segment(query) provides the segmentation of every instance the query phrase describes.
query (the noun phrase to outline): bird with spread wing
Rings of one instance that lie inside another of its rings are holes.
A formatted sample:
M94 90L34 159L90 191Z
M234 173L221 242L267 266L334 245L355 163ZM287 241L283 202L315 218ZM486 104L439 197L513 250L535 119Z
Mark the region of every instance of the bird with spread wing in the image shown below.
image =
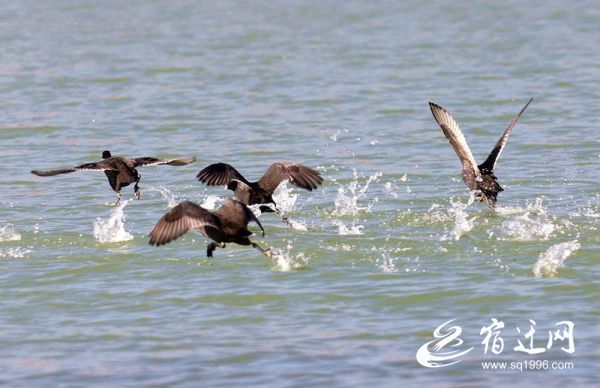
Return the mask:
M503 191L494 174L494 169L497 161L507 142L509 136L520 117L533 99L532 97L517 115L513 119L500 137L486 160L482 163L477 165L469 147L463 134L457 123L448 111L439 105L429 102L430 109L435 119L442 129L445 136L446 137L461 161L463 169L462 176L465 183L470 190L475 190L476 200L485 202L493 209L496 205L498 192Z
M280 184L285 181L289 181L293 184L301 188L311 191L316 189L324 181L318 171L300 164L285 162L279 162L271 165L259 181L254 182L250 182L239 173L235 168L228 164L224 163L220 163L212 164L201 170L197 175L198 180L210 186L215 185L225 185L228 189L233 191L236 198L246 205L263 205L259 208L261 212L275 212L282 215L272 196L275 191ZM290 225L288 219L282 216L284 223ZM267 204L272 204L274 209L270 208Z
M44 177L81 171L103 171L107 177L110 185L117 195L116 206L119 202L121 197L121 188L129 185L135 182L134 192L137 199L141 198L141 193L139 189L139 184L141 177L136 168L143 166L167 165L176 166L181 166L186 165L195 161L196 157L187 157L179 159L159 159L151 157L143 157L132 159L111 155L110 151L103 151L101 161L83 164L76 167L51 170L31 170L33 174Z
M242 245L250 245L258 250L266 256L271 256L270 248L264 249L249 239L252 234L247 228L249 222L255 222L260 228L264 237L264 230L260 222L247 206L234 199L229 199L215 211L210 211L190 201L185 201L174 207L160 219L149 234L150 238L149 244L158 246L166 244L178 238L190 230L193 230L214 241L207 246L207 256L212 258L214 250L218 247L225 248L225 243L234 243Z

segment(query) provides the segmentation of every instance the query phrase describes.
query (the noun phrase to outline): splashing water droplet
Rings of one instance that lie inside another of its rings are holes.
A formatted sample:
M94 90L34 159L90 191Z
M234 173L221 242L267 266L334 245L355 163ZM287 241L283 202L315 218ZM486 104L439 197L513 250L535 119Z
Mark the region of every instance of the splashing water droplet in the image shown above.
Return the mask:
M288 186L286 181L279 185L275 191L272 196L277 206L280 211L285 212L292 211L298 197L298 194L292 194L291 190Z
M474 226L475 222L475 218L471 219L467 219L469 214L465 211L471 202L464 204L460 202L450 202L451 206L448 210L448 215L453 216L454 222L452 230L449 234L442 236L441 241L452 239L456 241L460 240L461 236L470 231L471 231Z
M556 244L550 247L546 252L542 253L533 267L533 272L536 277L552 277L556 276L558 268L562 266L564 262L570 255L581 247L577 240Z
M176 206L178 202L173 193L170 189L167 188L162 186L157 186L159 187L149 187L144 189L144 192L158 192L166 201L169 208Z
M330 139L335 142L335 140L336 142L338 137L341 133L341 131L340 130L337 130L335 134L330 135Z
M274 271L283 272L288 272L293 270L297 270L304 269L308 266L309 258L305 256L303 252L298 253L295 257L292 256L291 251L293 247L292 242L288 241L286 248L284 250L273 248L270 250L274 265L271 269Z
M392 258L388 255L384 253L380 259L375 262L377 266L382 272L387 273L391 273L398 272L398 270L395 264L396 258Z
M16 232L12 224L8 224L3 227L0 227L0 242L9 241L17 241L21 240L21 235L17 232Z
M213 210L217 208L217 204L221 203L221 199L219 196L213 195L208 195L201 204L202 207L209 210Z
M335 201L335 206L334 215L339 216L352 216L351 224L347 226L341 219L333 219L332 224L337 227L339 235L359 235L364 233L362 231L363 225L358 224L358 215L361 211L370 212L371 208L378 200L376 196L371 202L367 201L367 205L363 207L359 206L359 201L366 196L366 194L372 181L376 180L383 174L380 172L376 172L370 176L368 178L364 185L359 185L359 178L356 170L353 170L354 179L346 186L340 184L338 188L338 194Z
M389 181L384 184L385 191L393 197L396 198L398 198L398 194L396 192L397 188L396 186L392 184L393 183Z
M338 234L341 235L361 235L363 234L362 230L364 226L362 225L356 224L356 220L352 221L351 225L346 226L341 220L336 219L332 221L333 225L337 227L338 229Z
M9 248L4 250L0 250L0 257L7 258L26 258L32 251L33 250L23 248L21 247L17 247L15 248Z
M356 215L361 211L365 211L369 212L372 206L377 201L368 202L366 207L359 207L358 204L359 200L365 196L371 182L379 178L382 174L381 172L377 172L370 176L362 187L358 183L359 178L356 170L353 170L354 180L345 187L340 184L338 190L338 194L335 201L335 209L334 213L341 216L348 215Z
M529 241L538 239L543 240L547 240L552 233L556 231L558 227L554 225L542 203L542 198L536 198L533 204L529 204L525 209L519 208L506 208L498 213L501 214L516 214L526 212L512 219L504 221L500 227L502 233L506 240Z
M134 236L127 232L124 228L125 216L124 209L128 204L130 200L125 200L120 203L117 208L113 209L109 218L107 219L98 218L93 222L94 230L94 236L96 240L102 243L113 242L119 242L132 240Z

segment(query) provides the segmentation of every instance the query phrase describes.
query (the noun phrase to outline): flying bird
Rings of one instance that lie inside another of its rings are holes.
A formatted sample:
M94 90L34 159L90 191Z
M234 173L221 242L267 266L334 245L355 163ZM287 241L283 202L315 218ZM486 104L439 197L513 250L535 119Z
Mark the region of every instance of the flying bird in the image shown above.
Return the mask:
M117 195L117 200L114 205L119 203L121 196L121 189L135 182L134 192L137 199L141 198L141 193L139 189L139 184L141 177L136 168L143 166L167 165L176 166L186 165L195 161L196 157L189 157L178 159L159 159L151 157L143 157L132 159L116 156L112 156L110 152L106 150L102 154L102 160L97 162L87 163L76 167L52 170L32 170L31 173L40 176L51 176L79 171L103 171L107 177L110 185Z
M504 189L500 186L494 173L494 168L498 159L506 144L509 136L513 128L522 114L534 98L531 98L517 115L513 119L500 137L486 160L482 163L477 165L470 149L457 123L448 111L436 104L429 102L429 106L435 119L442 129L445 136L457 154L463 166L462 176L463 180L470 190L475 190L476 198L480 202L485 201L491 208L495 208L498 193Z
M271 256L270 248L264 249L248 239L253 234L247 228L249 222L255 222L260 228L264 237L264 230L261 224L252 211L245 205L234 199L229 199L215 211L210 211L190 201L184 201L173 208L160 219L149 234L150 238L149 244L158 246L166 244L176 239L191 229L214 241L207 246L207 257L213 257L213 251L218 247L225 248L225 243L234 243L242 245L250 245L258 250L266 256Z
M246 205L264 205L259 207L261 212L275 212L281 216L281 213L272 197L273 193L282 182L288 181L301 188L311 191L317 188L323 181L318 171L297 163L279 162L271 165L260 180L254 182L250 182L239 173L235 168L228 164L224 163L220 163L212 164L201 170L197 175L198 180L210 186L217 185L226 185L228 189L233 191L236 198ZM283 222L290 225L287 218L282 216ZM271 204L274 206L274 210L266 205Z

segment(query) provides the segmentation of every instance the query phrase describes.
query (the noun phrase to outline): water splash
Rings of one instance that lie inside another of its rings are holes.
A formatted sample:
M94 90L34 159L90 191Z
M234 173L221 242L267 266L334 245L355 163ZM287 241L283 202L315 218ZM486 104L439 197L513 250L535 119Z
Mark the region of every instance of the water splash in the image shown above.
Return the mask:
M465 210L475 201L474 192L472 192L468 202L464 204L460 202L450 202L450 208L447 210L449 218L452 218L454 222L452 230L447 234L441 237L441 241L449 240L451 239L455 241L460 240L461 236L470 231L471 231L474 226L476 217L468 219L469 214Z
M17 241L21 240L21 235L17 232L14 229L13 225L9 224L8 224L3 227L0 227L0 242L9 241Z
M222 199L218 196L214 195L208 195L201 204L202 207L209 210L214 210L217 208L217 204L220 204L221 200ZM256 214L252 206L250 208L252 209L255 214ZM260 214L260 210L259 213L257 214Z
M389 181L384 184L384 187L387 193L394 198L398 198L398 194L397 193L398 187L393 184L393 183Z
M536 198L533 204L528 204L525 209L520 209L521 212L525 211L525 214L519 215L513 219L504 221L500 227L501 234L504 235L507 240L528 241L540 239L541 240L547 240L553 232L559 229L553 223L542 203L542 198ZM500 210L499 214L513 214L518 213L516 208L505 208L504 210Z
M351 225L347 226L340 220L336 219L335 218L332 222L334 226L338 227L338 234L341 235L361 235L363 234L362 229L365 227L362 225L358 225L356 220L352 221Z
M340 184L338 189L338 193L335 202L335 207L334 214L342 216L346 215L350 215L354 216L363 211L369 212L373 205L378 201L377 196L373 201L369 202L363 207L359 207L358 202L365 196L371 182L382 176L382 172L376 172L368 178L364 185L360 186L358 182L359 178L356 170L353 170L354 180L345 187Z
M5 258L24 258L28 256L32 251L32 250L19 247L15 247L17 248L9 248L4 250L0 250L0 257Z
M298 198L298 194L292 194L291 190L288 186L286 181L279 185L273 194L273 198L277 205L277 208L283 213L294 210L295 204ZM307 230L306 222L289 218L288 217L288 222L293 229L303 231Z
M412 272L426 272L421 268L420 257L411 258L404 255L398 256L398 254L411 250L408 248L396 248L381 254L381 258L374 261L376 266L382 273L394 273L402 271L407 273ZM404 266L403 270L400 266Z
M178 204L178 202L173 193L170 189L167 188L162 186L157 186L159 187L149 187L143 190L146 192L158 192L166 201L169 208L172 208Z
M253 213L256 218L258 218L260 217L262 213L260 209L260 206L262 206L257 204L255 205L249 205L248 207Z
M285 250L273 248L270 250L274 265L271 270L279 272L288 272L293 270L297 270L304 269L308 266L309 258L305 256L303 252L301 252L294 256L292 256L291 251L293 247L292 242L288 240Z
M389 273L393 273L398 272L396 265L395 261L396 263L397 258L393 258L388 255L385 253L383 253L381 259L376 260L376 266L382 271L380 272Z
M550 247L545 253L541 254L537 261L533 267L533 272L536 277L552 277L556 276L558 268L562 266L564 262L570 255L581 247L577 240L556 244Z
M359 206L359 202L365 197L371 183L379 178L383 173L377 172L368 177L367 181L361 186L359 183L359 177L356 170L353 170L354 179L346 186L340 184L338 188L338 193L335 202L335 209L333 213L336 216L352 216L351 224L347 225L340 219L333 219L332 224L337 227L339 235L358 235L363 234L362 230L364 226L359 223L358 214L361 212L370 212L373 205L378 202L378 196L366 202L366 206Z
M334 134L330 135L330 139L335 142L337 141L339 135L341 134L341 130L337 130Z
M298 194L292 194L290 188L288 188L287 181L279 185L275 191L272 196L278 208L281 212L285 212L292 211L298 197Z
M113 242L119 242L132 240L134 236L127 232L124 228L125 216L124 209L131 200L124 200L116 208L111 211L111 216L107 219L97 218L94 222L94 236L96 240L102 243Z

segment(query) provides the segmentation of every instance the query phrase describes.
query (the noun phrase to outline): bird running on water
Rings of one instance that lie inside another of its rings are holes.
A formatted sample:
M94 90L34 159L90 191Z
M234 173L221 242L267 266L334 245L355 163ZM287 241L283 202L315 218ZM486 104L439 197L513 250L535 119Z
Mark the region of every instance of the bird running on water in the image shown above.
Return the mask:
M531 98L517 115L513 119L500 137L486 160L478 166L462 132L457 123L448 111L439 105L429 102L430 109L435 119L441 127L444 134L458 156L462 164L463 168L462 176L465 183L470 190L475 190L475 198L479 201L485 201L491 208L495 208L498 193L504 189L500 186L494 173L494 168L499 157L507 142L509 136L513 128L522 114L534 98Z
M142 166L168 165L175 166L182 166L193 162L197 159L194 156L177 159L159 159L151 157L143 157L132 159L111 155L110 151L106 150L102 153L102 160L95 162L83 164L76 167L51 170L32 170L31 173L40 176L51 176L79 171L103 171L107 177L110 185L117 195L117 200L114 205L119 203L121 196L121 188L129 185L135 182L134 192L137 199L140 199L141 195L139 188L139 184L141 177L136 168Z
M259 208L261 212L275 212L281 216L281 213L272 197L273 193L281 183L287 180L299 187L311 191L315 189L324 181L319 172L313 169L297 163L279 162L271 165L259 181L254 182L250 182L239 173L235 168L228 164L224 163L220 163L212 164L201 170L197 175L198 180L210 186L215 185L226 185L228 189L233 191L236 198L246 205L264 205ZM291 225L287 218L282 216L283 222L290 226ZM272 204L275 209L271 209L267 204Z
M150 238L149 244L158 246L166 244L176 239L192 229L214 241L207 246L207 257L212 257L214 250L218 247L225 248L225 243L234 243L242 245L250 245L258 250L266 256L271 256L270 248L264 249L248 239L253 234L247 228L249 222L255 222L260 228L264 237L264 230L260 222L248 207L236 200L229 199L215 211L210 211L190 201L185 201L174 207L160 219L149 234Z

